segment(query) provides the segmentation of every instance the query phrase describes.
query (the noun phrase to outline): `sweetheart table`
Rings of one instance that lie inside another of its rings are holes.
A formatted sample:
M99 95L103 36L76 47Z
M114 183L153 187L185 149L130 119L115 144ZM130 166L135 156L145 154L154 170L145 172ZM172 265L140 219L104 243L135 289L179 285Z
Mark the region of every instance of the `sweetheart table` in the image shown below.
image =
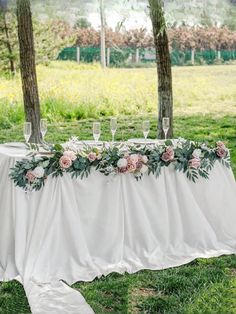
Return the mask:
M171 166L163 168L161 175L157 178L153 175L144 175L141 181L137 181L129 174L107 177L94 170L87 179L72 179L69 174L55 178L49 177L46 185L40 191L27 193L15 185L9 177L10 168L27 153L23 148L16 148L0 144L0 281L18 278L24 285L33 313L48 313L39 309L39 295L35 286L45 289L46 285L56 285L62 280L70 284L79 281L91 281L95 278L112 272L133 273L142 269L158 270L185 264L199 257L205 258L236 253L236 185L232 170L217 162L211 172L208 180L201 178L195 183L188 180L185 174L174 170ZM58 308L55 313L92 313L91 307L80 311L75 307L70 311L64 312Z

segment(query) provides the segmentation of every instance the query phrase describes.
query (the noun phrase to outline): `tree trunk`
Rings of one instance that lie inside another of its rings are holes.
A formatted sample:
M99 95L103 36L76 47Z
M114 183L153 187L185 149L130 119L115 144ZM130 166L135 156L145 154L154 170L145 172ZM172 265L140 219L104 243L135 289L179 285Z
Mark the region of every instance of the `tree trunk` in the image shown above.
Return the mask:
M217 59L220 60L221 58L221 50L217 50Z
M104 8L104 4L103 0L100 0L100 9L101 27L101 33L100 38L101 36L100 42L101 40L100 44L101 62L102 69L106 67L106 53L105 48L106 50L105 37L105 17Z
M37 81L35 61L35 56L34 43L32 21L31 9L30 4L30 0L17 0L17 10L18 32L19 43L20 53L20 64L24 102L25 116L27 121L32 123L32 135L29 142L40 143L41 139L40 128L40 107Z
M158 83L158 138L164 138L164 134L162 125L163 117L169 117L170 121L170 127L167 136L169 138L173 138L173 100L172 81L171 58L170 60L169 46L164 15L163 4L162 0L149 0L150 12L153 28L154 42L156 50L157 65Z

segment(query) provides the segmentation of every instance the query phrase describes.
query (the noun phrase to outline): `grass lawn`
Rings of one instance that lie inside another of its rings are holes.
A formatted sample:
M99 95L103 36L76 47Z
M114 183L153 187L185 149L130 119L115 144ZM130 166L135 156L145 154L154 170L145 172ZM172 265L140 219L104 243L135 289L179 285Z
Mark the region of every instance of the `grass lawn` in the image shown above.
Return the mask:
M42 114L51 121L75 120L114 115L131 115L155 113L157 106L157 80L156 69L109 69L103 70L97 65L79 65L69 62L52 62L48 67L42 66L37 67ZM236 114L236 65L224 65L220 66L173 67L174 114L183 116L197 114L220 116L225 115ZM0 125L7 127L24 120L20 77L18 73L15 79L10 80L0 77Z
M159 271L141 271L135 274L122 276L114 273L96 280L90 283L76 283L73 287L79 289L96 313L103 314L107 313L122 314L128 313L133 314L140 313L195 314L236 314L236 255L207 259L198 259L185 266ZM211 116L200 114L181 116L176 115L175 120L175 137L183 137L196 140L203 140L213 142L220 139L225 141L231 150L233 172L236 176L236 115L233 111L230 115L216 115ZM0 314L22 314L31 313L22 286L13 280L12 282L0 283ZM93 120L82 120L78 121L50 124L46 140L55 142L67 140L72 135L77 135L82 139L88 139L92 137L91 127ZM144 116L123 117L119 118L119 129L117 133L117 140L123 140L133 137L141 137L141 122ZM23 140L21 124L5 129L0 127L0 142ZM111 136L109 130L109 118L102 118L102 140L108 140ZM147 115L151 122L150 138L156 138L156 117L152 115Z

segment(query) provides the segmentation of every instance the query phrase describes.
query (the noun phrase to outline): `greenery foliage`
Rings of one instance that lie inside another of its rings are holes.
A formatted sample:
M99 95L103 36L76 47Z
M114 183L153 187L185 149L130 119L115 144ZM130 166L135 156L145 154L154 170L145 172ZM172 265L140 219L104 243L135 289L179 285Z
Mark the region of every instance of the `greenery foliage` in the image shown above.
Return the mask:
M19 51L18 49L17 26L16 17L14 12L10 10L2 11L0 6L0 75L1 72L9 74L13 74L18 68ZM9 62L12 62L14 68L12 70Z
M11 170L10 176L16 185L27 191L39 190L43 187L48 176L56 177L61 176L65 173L70 173L73 178L80 178L87 177L91 173L91 169L94 168L102 173L106 175L115 175L123 173L130 173L138 180L142 178L143 174L147 171L157 177L161 174L161 168L173 165L175 170L186 173L188 179L194 182L200 177L208 179L209 173L218 159L225 167L230 168L230 160L228 151L222 142L218 142L216 146L212 148L203 143L198 143L183 139L179 139L176 143L169 140L163 143L152 145L115 144L109 147L105 145L101 148L95 148L89 147L82 148L74 142L71 149L70 144L65 148L59 144L53 145L47 149L53 155L42 157L37 157L39 147L30 147L33 157L17 161L15 166ZM61 163L62 158L68 155L68 151L71 157L66 157L69 161L69 166L64 167ZM119 161L125 162L125 166L119 166ZM35 174L35 169L39 170L39 175ZM31 176L30 180L27 176L29 172ZM219 150L223 151L222 155L219 154ZM132 166L131 170L128 166ZM92 160L90 156L92 153ZM192 162L195 162L195 166Z

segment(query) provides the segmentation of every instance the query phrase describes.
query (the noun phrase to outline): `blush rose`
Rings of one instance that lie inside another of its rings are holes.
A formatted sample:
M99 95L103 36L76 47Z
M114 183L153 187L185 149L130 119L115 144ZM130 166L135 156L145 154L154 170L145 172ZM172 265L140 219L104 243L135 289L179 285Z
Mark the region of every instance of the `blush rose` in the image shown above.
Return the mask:
M71 151L64 151L63 156L65 156L69 158L73 161L76 160L77 156L76 156L75 152Z
M218 157L223 158L226 156L226 152L225 148L221 147L219 147L216 149L216 153Z
M64 156L64 155L60 158L59 162L60 166L62 169L66 169L70 168L72 164L72 160L67 156Z
M90 162L94 162L97 158L97 154L95 152L91 152L88 154L88 158Z
M26 177L29 182L32 183L35 181L36 177L33 171L32 170L28 170L26 174Z
M168 146L166 149L166 150L162 155L161 159L166 162L171 161L174 159L174 151L172 147Z
M198 169L199 168L201 164L201 160L198 158L194 158L190 160L189 161L189 167L191 168Z

